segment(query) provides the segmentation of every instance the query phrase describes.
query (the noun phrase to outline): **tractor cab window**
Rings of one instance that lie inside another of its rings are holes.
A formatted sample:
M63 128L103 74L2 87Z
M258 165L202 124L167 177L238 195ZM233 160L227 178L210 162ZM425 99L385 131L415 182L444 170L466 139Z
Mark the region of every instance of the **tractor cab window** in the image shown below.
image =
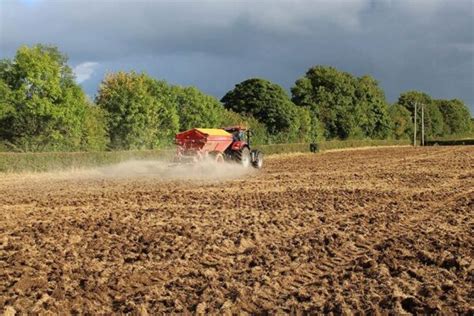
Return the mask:
M233 140L236 141L243 141L245 138L244 132L242 131L237 131L233 132Z

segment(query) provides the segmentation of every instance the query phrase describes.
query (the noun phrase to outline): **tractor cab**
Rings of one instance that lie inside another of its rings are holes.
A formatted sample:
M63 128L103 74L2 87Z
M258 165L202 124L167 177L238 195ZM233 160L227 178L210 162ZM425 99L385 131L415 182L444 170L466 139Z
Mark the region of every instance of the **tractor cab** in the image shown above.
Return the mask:
M244 127L240 126L231 126L229 127L222 128L228 133L232 134L234 143L235 142L244 142L249 145L250 139L250 130Z

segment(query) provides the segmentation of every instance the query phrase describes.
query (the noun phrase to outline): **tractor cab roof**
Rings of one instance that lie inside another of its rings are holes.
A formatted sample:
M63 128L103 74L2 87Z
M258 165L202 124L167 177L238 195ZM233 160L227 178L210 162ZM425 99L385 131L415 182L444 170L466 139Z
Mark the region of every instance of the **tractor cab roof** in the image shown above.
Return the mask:
M228 132L232 132L230 133L237 131L247 131L248 129L247 127L238 125L237 126L233 126L225 127L222 129Z

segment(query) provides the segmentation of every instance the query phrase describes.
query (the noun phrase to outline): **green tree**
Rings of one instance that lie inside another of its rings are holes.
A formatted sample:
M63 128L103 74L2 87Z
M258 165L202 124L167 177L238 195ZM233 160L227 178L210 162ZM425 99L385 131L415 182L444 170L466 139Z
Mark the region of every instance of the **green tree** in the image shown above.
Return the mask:
M149 86L149 92L153 98L155 98L162 106L159 107L157 113L159 121L157 136L161 141L161 145L168 145L173 142L175 134L179 129L179 117L177 109L177 96L174 88L165 81L161 80L157 80L147 77L147 81Z
M313 119L310 112L308 108L302 107L297 107L297 117L298 117L297 121L298 125L296 139L299 142L310 142L314 141L318 137L313 132Z
M348 73L339 71L332 67L316 66L309 69L304 76L295 82L295 86L291 89L292 93L292 100L296 105L308 107L314 116L323 123L325 134L325 138L334 138L336 137L344 139L358 134L355 106L356 81L354 77Z
M252 116L266 125L269 133L277 138L288 138L286 135L292 134L298 127L298 115L297 110L282 87L269 81L263 79L253 78L244 81L236 85L234 89L228 92L222 99L225 108L241 114L245 116Z
M444 134L447 135L463 134L471 132L471 117L469 109L462 101L457 99L451 100L437 100L435 101L443 117L444 125Z
M170 133L174 134L178 129L175 109L167 104L163 104L156 95L153 79L144 74L119 72L112 74L108 74L102 82L95 102L105 111L107 122L111 148L118 149L135 149L154 148L162 146L170 142L167 137Z
M12 101L13 94L11 89L10 88L4 80L0 78L0 120L1 120L9 115L14 109ZM1 134L0 137L1 139Z
M105 114L103 110L94 104L90 103L86 106L85 117L83 124L81 143L81 150L88 151L100 151L105 150L108 142L108 137L106 127L106 123Z
M388 111L388 106L384 92L379 86L377 81L370 76L365 75L357 79L355 96L357 125L361 130L363 136L375 139L384 139L391 135L391 123Z
M292 90L292 99L295 104L308 108L314 117L315 124L319 121L323 124L325 138L344 138L354 137L386 138L391 133L391 125L388 113L388 107L383 90L379 86L377 81L368 75L357 78L348 73L340 71L332 67L316 66L309 69L304 76L296 81Z
M60 52L56 47L40 45L30 47L23 46L19 48L13 60L3 60L0 64L1 94L0 107L0 135L9 146L14 149L24 151L59 150L78 150L81 145L81 128L84 118L86 105L84 93L74 81L74 77L71 69L67 64L67 57Z
M176 96L176 102L179 115L180 130L185 130L197 127L220 127L224 110L222 104L215 98L203 93L194 87L184 87L174 86L173 90Z
M417 105L417 129L421 131L421 113L422 107L424 108L425 130L425 137L430 138L441 136L443 136L444 132L444 126L443 117L440 111L436 102L427 94L423 92L417 91L408 91L401 94L397 102L398 104L403 106L408 109L413 117L414 115L415 102Z
M398 104L395 104L389 107L389 113L392 124L392 134L395 139L404 139L411 138L413 134L413 122L410 111L403 106Z

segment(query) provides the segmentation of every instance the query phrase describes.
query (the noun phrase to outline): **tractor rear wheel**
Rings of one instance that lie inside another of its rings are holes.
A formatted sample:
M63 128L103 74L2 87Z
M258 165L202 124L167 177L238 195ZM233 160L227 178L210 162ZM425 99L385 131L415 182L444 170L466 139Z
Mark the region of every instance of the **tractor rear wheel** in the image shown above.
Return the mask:
M243 147L243 148L236 152L235 157L236 155L236 161L240 163L242 166L246 168L249 167L249 166L251 162L251 158L249 149L247 147Z

